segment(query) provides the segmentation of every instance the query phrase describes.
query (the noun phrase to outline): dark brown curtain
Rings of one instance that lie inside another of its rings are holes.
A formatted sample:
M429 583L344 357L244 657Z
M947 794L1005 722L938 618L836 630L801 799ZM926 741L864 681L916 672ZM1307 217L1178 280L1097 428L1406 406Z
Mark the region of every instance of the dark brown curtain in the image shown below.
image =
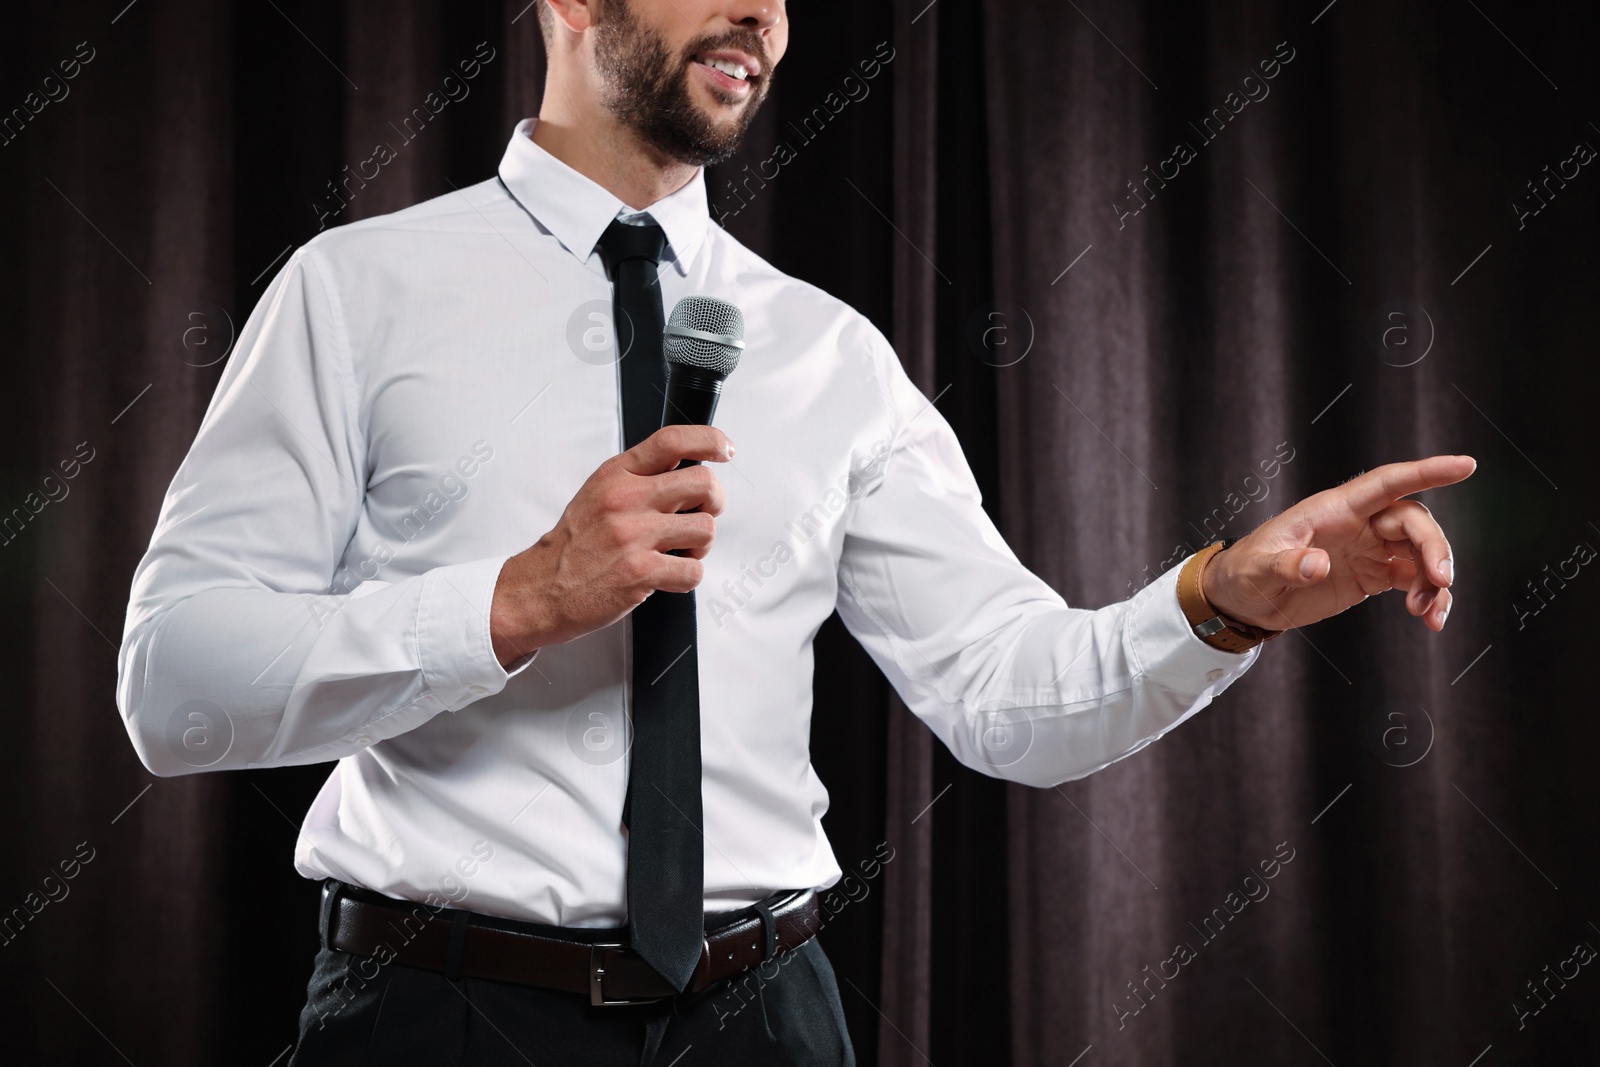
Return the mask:
M1571 1064L1600 1059L1600 982L1580 945L1600 946L1593 763L1600 736L1588 674L1600 541L1593 350L1600 118L1591 48L1600 20L1586 8L1492 2L952 3L899 0L833 11L795 4L791 56L741 156L709 176L713 213L761 255L858 306L894 339L909 372L960 434L989 506L1019 556L1077 605L1119 601L1216 534L1242 533L1295 500L1382 462L1436 452L1472 452L1481 468L1464 487L1423 497L1451 532L1460 582L1450 626L1431 636L1390 596L1270 645L1259 665L1214 705L1147 750L1089 779L1042 791L1009 786L960 767L907 712L836 620L819 636L813 754L834 796L828 826L852 896L823 933L863 1064ZM28 1063L273 1063L286 1058L315 947L315 890L290 867L297 826L327 767L153 780L133 755L114 708L115 657L131 574L236 333L283 254L318 232L490 177L514 121L537 110L543 58L527 4L114 1L105 5L13 4L0 35L0 229L7 394L0 506L8 735L0 751L0 1000L9 1049ZM495 55L438 114L399 127L483 41ZM332 194L380 140L402 146L376 180ZM748 181L783 143L794 152L775 179ZM883 842L896 858L868 877Z

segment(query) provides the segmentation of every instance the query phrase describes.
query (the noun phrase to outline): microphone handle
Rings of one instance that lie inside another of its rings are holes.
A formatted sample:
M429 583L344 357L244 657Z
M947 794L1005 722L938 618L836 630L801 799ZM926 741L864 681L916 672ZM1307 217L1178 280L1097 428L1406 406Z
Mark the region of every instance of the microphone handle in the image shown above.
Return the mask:
M668 363L662 425L710 425L720 397L724 376L699 368ZM683 459L677 469L698 465L700 461L693 459ZM686 550L674 549L669 554L683 556Z
M722 390L724 376L706 369L669 363L661 425L711 425ZM678 468L699 464L699 460L685 459Z

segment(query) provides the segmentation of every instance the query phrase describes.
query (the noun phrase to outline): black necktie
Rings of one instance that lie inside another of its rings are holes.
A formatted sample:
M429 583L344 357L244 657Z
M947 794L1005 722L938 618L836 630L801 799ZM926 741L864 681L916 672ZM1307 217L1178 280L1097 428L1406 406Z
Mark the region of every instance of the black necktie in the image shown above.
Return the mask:
M624 820L628 830L627 892L629 941L634 950L676 988L685 989L699 960L704 929L701 765L695 595L656 591L632 612L632 747ZM634 226L613 220L598 244L614 283L614 322L621 368L624 445L630 448L660 428L665 396L664 316L657 269L667 241L659 225Z

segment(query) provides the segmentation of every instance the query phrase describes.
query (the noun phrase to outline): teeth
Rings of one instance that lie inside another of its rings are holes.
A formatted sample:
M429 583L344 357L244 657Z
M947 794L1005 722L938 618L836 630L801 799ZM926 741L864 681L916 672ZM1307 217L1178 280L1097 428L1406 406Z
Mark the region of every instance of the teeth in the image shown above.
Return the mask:
M711 58L702 61L708 66L738 80L746 80L748 76L747 70L740 64L720 58Z

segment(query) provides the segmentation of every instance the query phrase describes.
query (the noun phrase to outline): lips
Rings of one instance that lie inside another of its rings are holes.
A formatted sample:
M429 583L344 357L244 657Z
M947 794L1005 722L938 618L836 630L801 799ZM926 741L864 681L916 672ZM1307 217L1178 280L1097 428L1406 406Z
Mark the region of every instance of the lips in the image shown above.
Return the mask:
M718 50L699 53L693 57L693 65L699 69L710 85L730 94L742 94L749 91L751 85L760 79L762 68L759 62L745 53L729 50Z
M752 63L748 64L733 58L722 55L710 55L698 57L698 62L717 70L736 80L745 81L752 75L758 72L758 68Z
M749 81L736 79L711 66L697 62L694 65L710 85L720 90L725 94L742 95L750 91Z

